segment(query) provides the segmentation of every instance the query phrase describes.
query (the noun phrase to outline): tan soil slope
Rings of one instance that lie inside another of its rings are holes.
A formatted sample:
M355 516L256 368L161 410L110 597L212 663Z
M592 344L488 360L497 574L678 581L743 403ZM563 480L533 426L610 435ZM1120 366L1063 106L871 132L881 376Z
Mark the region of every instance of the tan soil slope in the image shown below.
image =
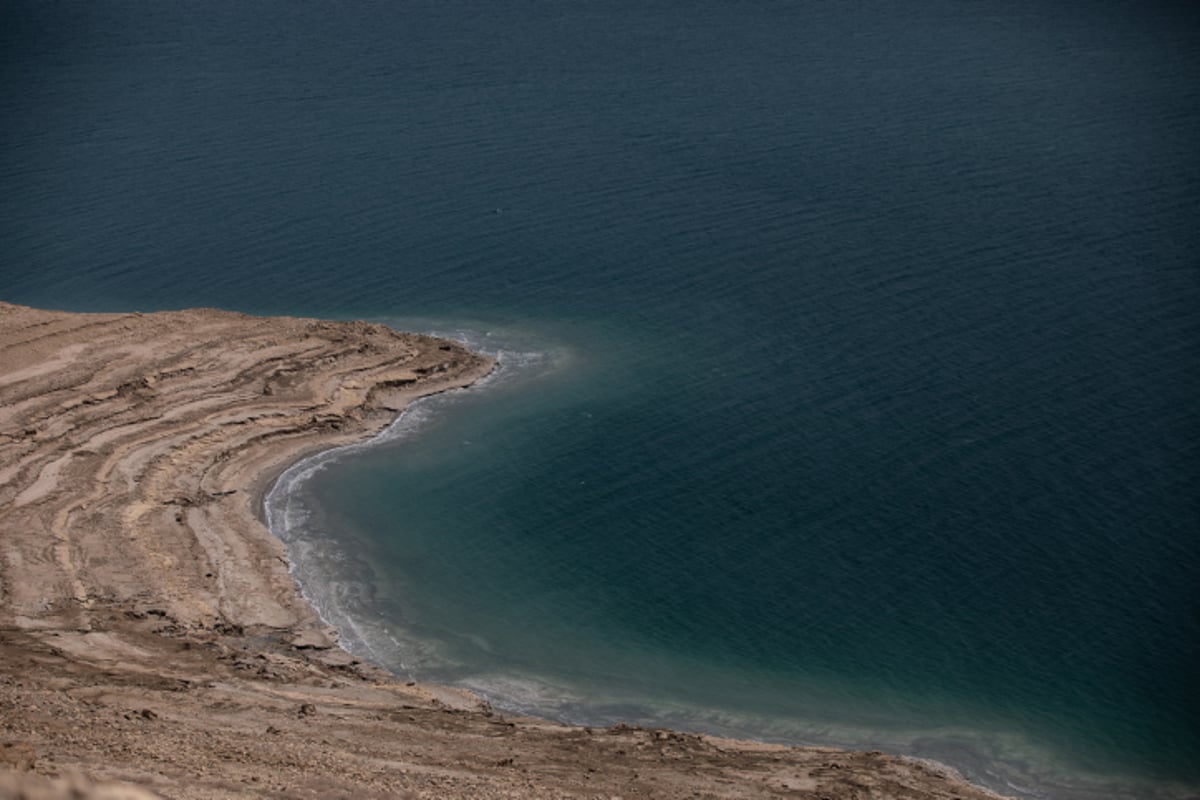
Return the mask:
M339 650L289 577L284 550L255 517L259 495L282 466L308 451L369 436L415 396L469 384L489 372L493 363L453 343L365 324L258 318L211 310L95 316L42 311L0 303L0 797L145 796L116 782L129 782L169 797L622 797L987 798L992 796L933 766L876 754L764 746L632 728L589 730L496 715L475 697L448 688L405 684Z

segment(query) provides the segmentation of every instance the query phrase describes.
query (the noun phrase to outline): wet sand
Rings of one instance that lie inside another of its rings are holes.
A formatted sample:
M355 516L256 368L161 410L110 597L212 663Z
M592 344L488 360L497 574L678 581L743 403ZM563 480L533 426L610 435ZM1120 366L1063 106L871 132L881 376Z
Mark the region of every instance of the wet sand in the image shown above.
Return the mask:
M336 636L304 601L289 573L286 551L259 519L262 495L285 466L316 450L363 439L383 429L414 398L469 385L492 370L492 361L451 342L365 323L253 317L208 309L144 314L73 314L0 304L0 798L26 791L66 797L74 784L100 797L96 781L124 781L170 797L614 797L995 798L937 765L872 753L772 746L623 726L594 730L499 714L461 690L403 682L337 648Z

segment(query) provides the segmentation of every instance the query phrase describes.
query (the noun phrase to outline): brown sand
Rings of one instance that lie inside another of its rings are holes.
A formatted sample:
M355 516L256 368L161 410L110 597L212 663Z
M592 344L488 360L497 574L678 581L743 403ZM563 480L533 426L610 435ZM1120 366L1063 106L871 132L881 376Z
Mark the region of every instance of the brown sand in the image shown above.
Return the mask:
M493 363L455 343L392 331L381 325L254 317L211 310L97 316L45 311L0 303L0 797L145 797L122 781L170 797L564 797L995 798L938 766L874 753L779 747L622 726L593 730L499 715L471 694L449 688L405 683L335 647L335 636L303 600L289 575L285 550L256 517L262 493L282 468L304 454L380 431L412 398L470 384L489 372Z

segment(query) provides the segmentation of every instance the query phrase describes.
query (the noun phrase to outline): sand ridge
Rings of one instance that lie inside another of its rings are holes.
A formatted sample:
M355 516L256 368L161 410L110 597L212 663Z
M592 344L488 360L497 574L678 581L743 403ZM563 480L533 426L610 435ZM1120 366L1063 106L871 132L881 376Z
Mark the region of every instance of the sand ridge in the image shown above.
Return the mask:
M459 344L367 323L255 317L208 309L136 314L74 314L0 303L0 798L96 780L130 782L170 797L679 797L994 798L935 765L870 753L764 746L633 727L592 730L500 715L468 692L403 682L335 647L336 636L301 597L288 571L286 551L257 518L262 494L280 470L309 452L368 437L384 428L412 398L472 384L495 365Z
M491 369L491 362L455 343L392 331L381 325L290 319L258 319L228 312L196 310L140 315L72 315L4 305L0 306L0 463L6 464L0 489L0 519L4 523L1 621L18 627L56 625L86 626L96 605L131 604L162 609L180 624L207 628L220 623L294 629L318 623L288 577L285 552L253 516L254 491L268 467L307 449L363 437L383 427L410 398L471 383Z

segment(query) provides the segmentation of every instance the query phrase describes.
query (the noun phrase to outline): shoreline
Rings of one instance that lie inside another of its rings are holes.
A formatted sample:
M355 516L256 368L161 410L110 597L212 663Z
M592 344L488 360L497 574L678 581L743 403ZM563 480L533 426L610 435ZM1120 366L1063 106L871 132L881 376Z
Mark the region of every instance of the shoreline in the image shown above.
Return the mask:
M378 324L258 317L206 309L139 314L75 314L0 304L0 593L0 787L71 773L138 784L174 796L592 796L600 791L630 797L743 796L969 798L997 798L939 765L875 753L770 745L619 725L601 731L497 713L466 690L406 682L346 652L292 577L284 544L267 528L263 500L284 472L308 457L379 435L416 398L469 386L491 372L495 362L451 341L399 333ZM338 726L337 742L323 738L319 719Z

